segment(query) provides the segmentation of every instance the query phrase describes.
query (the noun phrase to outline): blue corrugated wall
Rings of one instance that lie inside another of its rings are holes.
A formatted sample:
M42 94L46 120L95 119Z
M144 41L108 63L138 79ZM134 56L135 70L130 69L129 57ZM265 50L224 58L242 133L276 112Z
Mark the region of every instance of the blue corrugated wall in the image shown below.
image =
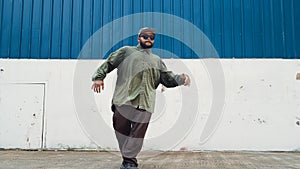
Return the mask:
M120 17L136 13L147 12L158 12L171 14L182 18L194 24L205 33L215 47L221 58L290 58L288 59L300 58L300 0L0 0L0 58L26 58L49 59L76 59L81 49L90 36L104 25ZM184 58L197 58L196 54L192 54L191 50L183 44L169 37L158 35L155 47L164 49ZM112 50L124 45L136 45L136 37L131 37L116 45ZM185 33L192 37L192 32L182 32Z

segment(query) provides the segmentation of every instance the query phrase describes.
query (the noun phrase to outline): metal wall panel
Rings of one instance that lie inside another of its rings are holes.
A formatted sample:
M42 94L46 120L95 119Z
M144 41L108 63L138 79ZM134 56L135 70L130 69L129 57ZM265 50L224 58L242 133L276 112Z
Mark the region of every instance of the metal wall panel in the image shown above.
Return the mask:
M91 35L105 25L116 19L132 14L147 12L158 12L170 14L180 17L192 23L198 28L204 32L214 45L221 58L300 58L299 54L300 50L300 0L294 0L43 0L42 0L0 0L0 58L70 59L76 59L81 49ZM157 36L155 47L171 52L182 58L188 58L209 57L209 53L207 56L198 56L193 53L191 49L181 42L175 39L161 34ZM132 29L133 25L124 23L123 27L117 32L110 32L106 37L103 43L112 43L112 39L120 37L122 33L128 32ZM197 43L197 37L193 37L193 30L186 30L186 28L180 25L175 25L168 31L172 32L176 29L181 29L183 38L190 39L192 43ZM112 48L110 52L124 45L136 45L136 35L123 40ZM148 20L144 18L136 21L148 26L158 21L154 18ZM165 20L161 25L161 30L169 29L168 24L172 24L172 20ZM100 58L104 56L90 56L90 58Z

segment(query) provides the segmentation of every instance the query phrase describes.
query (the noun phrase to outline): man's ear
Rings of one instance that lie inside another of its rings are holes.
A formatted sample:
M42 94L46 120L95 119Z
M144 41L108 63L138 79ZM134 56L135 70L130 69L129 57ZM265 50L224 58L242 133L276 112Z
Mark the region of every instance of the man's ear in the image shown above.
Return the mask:
M140 37L137 37L137 40L139 44L140 42Z

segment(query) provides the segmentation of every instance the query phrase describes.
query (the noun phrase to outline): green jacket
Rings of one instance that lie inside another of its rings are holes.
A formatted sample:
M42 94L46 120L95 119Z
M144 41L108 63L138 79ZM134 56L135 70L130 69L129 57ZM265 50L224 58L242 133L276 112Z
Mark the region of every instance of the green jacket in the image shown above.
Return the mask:
M158 56L154 54L148 49L143 49L139 46L125 46L110 54L108 58L97 70L94 74L92 78L93 81L98 80L104 80L107 74L116 68L117 68L117 80L112 102L115 105L120 106L125 104L133 106L137 108L143 109L153 113L155 105L156 89L160 83L167 87L175 87L184 84L184 80L182 75L176 75L170 71L168 71L166 66L162 60Z

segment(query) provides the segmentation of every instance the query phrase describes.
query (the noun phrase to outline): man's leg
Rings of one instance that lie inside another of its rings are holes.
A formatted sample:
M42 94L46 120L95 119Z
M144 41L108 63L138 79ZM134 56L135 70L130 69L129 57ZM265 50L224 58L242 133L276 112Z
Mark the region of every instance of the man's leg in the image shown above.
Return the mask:
M145 133L146 133L151 116L151 113L144 111L138 110L132 107L126 106L122 106L115 109L113 119L113 123L116 135L119 145L120 150L122 154L124 162L134 164L138 167L138 165L136 157L140 151L141 151L144 139Z
M126 118L120 114L119 110L115 109L114 111L113 118L113 125L117 139L119 146L121 152L122 150L122 148L127 138L130 134L131 128L131 121Z
M145 134L149 123L132 123L132 126L131 131L129 136L126 140L122 148L122 152L123 158L125 162L134 163L137 167L138 165L137 160L136 158L139 152L141 151L144 139Z

